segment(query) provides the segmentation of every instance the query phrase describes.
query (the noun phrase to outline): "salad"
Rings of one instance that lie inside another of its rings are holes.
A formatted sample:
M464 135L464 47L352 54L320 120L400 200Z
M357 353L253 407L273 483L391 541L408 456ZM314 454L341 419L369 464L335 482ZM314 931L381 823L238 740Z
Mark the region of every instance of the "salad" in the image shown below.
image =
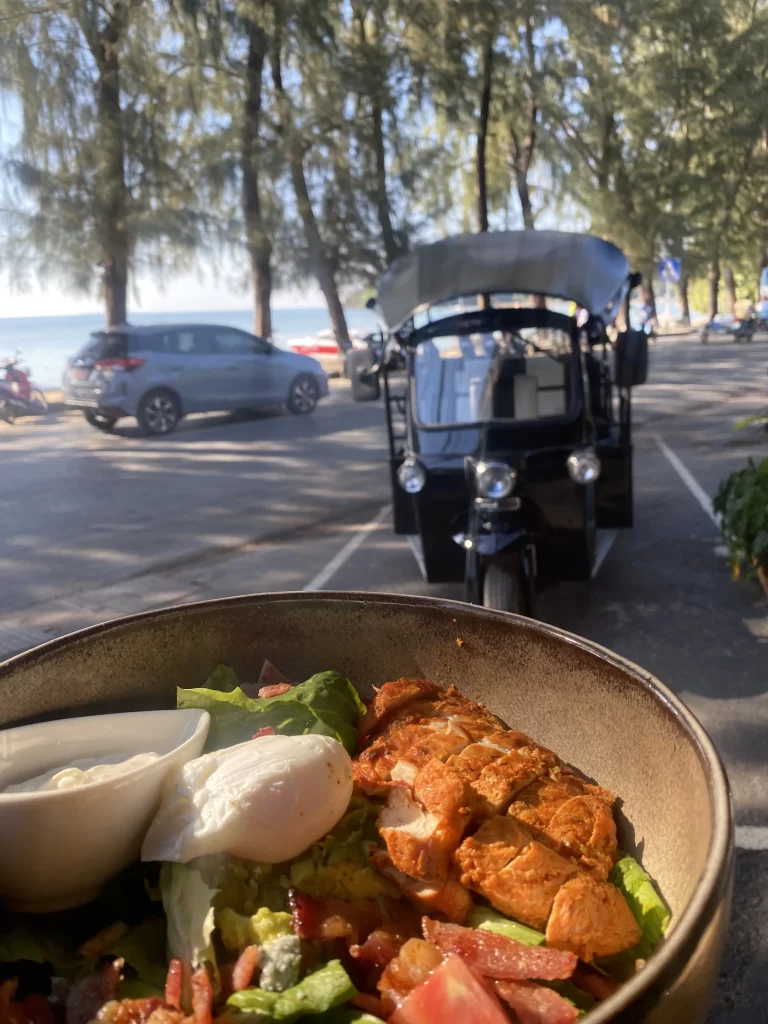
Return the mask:
M424 680L387 681L367 705L347 678L325 671L295 686L266 662L259 684L241 686L231 670L220 666L202 689L178 689L177 707L206 709L212 718L205 751L171 779L144 842L141 861L111 883L89 906L58 914L7 917L0 933L0 1024L268 1024L301 1020L308 1024L429 1024L434 1020L471 1024L571 1024L642 968L667 929L670 914L639 862L618 850L612 792L587 782L556 756L461 694Z

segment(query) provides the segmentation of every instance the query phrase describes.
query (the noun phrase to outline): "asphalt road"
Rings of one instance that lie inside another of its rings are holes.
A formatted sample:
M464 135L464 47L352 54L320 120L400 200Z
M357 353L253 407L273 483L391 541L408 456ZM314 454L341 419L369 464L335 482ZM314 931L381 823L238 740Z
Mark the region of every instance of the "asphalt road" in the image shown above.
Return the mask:
M257 591L333 587L462 597L460 587L424 584L408 544L391 534L385 509L389 499L381 405L354 405L338 390L311 419L275 416L236 422L225 416L196 417L164 441L142 439L129 423L118 435L100 435L76 416L60 415L0 428L4 486L0 498L0 657L73 629L125 613L175 602ZM756 430L734 433L733 422L768 405L768 339L761 337L749 346L723 341L704 346L684 337L661 340L652 350L650 383L634 393L636 526L618 537L593 585L565 587L546 595L537 608L539 617L594 639L643 665L676 690L698 714L719 747L731 779L740 842L760 849L739 849L733 925L712 1017L713 1024L768 1020L768 723L768 604L755 586L731 583L707 503L721 478L747 458L768 456L768 437Z

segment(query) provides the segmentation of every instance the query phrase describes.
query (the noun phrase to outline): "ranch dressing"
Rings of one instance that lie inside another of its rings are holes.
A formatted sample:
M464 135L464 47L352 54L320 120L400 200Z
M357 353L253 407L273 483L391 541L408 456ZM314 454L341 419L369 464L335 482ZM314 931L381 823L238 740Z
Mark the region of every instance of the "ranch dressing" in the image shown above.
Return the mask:
M133 755L123 754L105 755L77 760L68 765L51 769L24 782L7 786L2 792L9 793L17 793L72 789L85 785L114 778L158 760L161 755L151 752Z

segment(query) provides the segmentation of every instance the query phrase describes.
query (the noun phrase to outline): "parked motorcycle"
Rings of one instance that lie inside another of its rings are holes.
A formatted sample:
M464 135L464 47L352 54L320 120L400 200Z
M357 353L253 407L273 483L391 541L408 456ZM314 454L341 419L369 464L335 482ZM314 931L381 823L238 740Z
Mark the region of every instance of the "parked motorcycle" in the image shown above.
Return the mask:
M4 371L4 376L0 378L0 418L11 425L19 415L43 415L48 409L48 404L42 391L33 385L29 375L29 369L20 364L21 350L17 350L13 357L0 362L0 372Z

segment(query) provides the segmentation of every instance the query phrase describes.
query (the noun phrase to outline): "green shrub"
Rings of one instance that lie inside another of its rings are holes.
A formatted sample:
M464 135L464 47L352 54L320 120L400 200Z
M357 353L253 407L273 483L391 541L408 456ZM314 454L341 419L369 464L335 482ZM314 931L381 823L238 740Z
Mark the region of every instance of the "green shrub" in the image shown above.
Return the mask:
M751 578L759 568L768 573L768 458L757 464L750 458L745 467L732 473L721 483L713 504L714 510L721 515L721 532L727 546L734 577L738 578L743 573Z

